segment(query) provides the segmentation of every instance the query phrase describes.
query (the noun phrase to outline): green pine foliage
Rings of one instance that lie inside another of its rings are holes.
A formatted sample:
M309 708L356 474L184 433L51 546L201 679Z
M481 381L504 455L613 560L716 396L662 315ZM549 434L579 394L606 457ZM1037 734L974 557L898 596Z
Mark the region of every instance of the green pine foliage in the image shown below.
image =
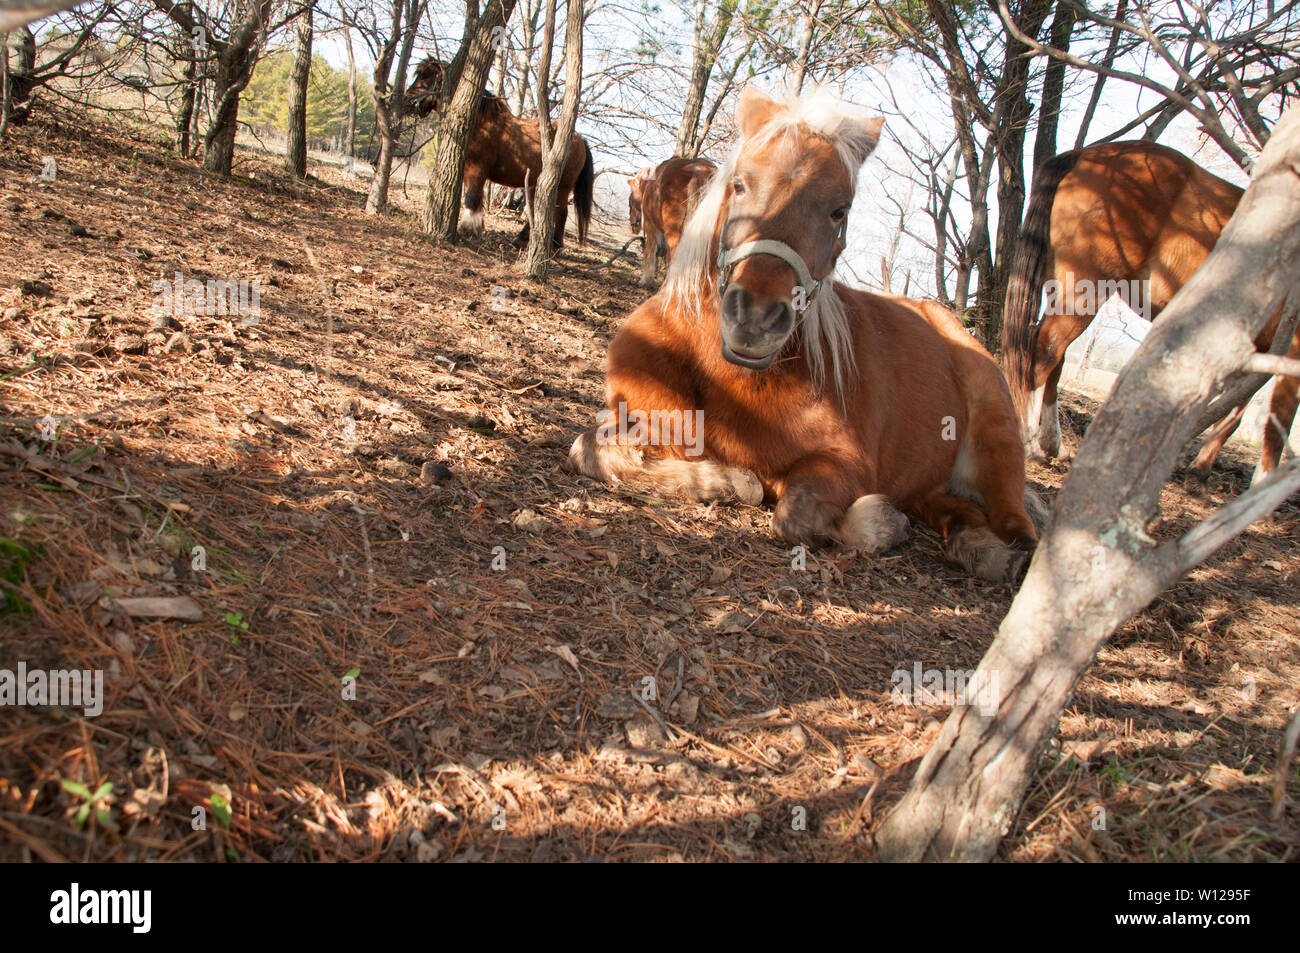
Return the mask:
M283 135L287 126L289 77L294 57L292 51L284 50L265 55L258 63L253 77L241 98L240 116L260 133ZM322 56L313 57L307 100L307 133L309 144L314 148L333 143L345 132L346 122L348 76L345 69L335 69ZM363 73L358 76L357 91L358 102L357 141L359 147L364 144L374 125L374 111L369 76Z

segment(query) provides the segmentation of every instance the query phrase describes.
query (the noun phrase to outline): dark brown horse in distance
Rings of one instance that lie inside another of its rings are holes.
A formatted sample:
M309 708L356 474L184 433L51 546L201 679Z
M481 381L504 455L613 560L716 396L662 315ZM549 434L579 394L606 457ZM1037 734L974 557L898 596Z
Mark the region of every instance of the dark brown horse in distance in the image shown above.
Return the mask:
M525 188L530 208L542 167L542 153L538 120L521 120L513 115L504 100L484 90L468 145L463 182L463 202L468 214L463 226L469 231L482 232L484 184L490 180L510 188ZM554 242L556 250L563 245L569 199L572 194L576 214L579 241L585 244L593 207L594 165L586 140L575 133L570 143L556 198ZM406 94L407 106L423 118L440 109L444 65L433 58L426 58L419 66ZM526 223L516 241L521 244L527 241L528 227Z
M687 219L697 196L707 185L716 171L717 165L710 160L675 157L661 163L653 169L643 170L628 181L630 191L629 213L634 235L641 226L645 235L643 269L639 283L643 288L653 285L659 253L664 250L670 262L675 253Z
M1118 292L1145 318L1154 321L1176 293L1206 259L1241 198L1242 189L1206 171L1184 155L1164 146L1146 142L1118 142L1091 146L1056 156L1038 169L1012 269L1004 315L1003 360L1027 448L1054 457L1061 453L1057 388L1067 347L1088 327L1105 297ZM1258 477L1274 470L1297 407L1297 381L1283 377L1274 388ZM1245 411L1242 406L1213 431L1192 469L1204 476ZM1257 348L1270 347L1281 313L1279 309L1256 340ZM1042 321L1034 323L1044 286L1048 291ZM1299 331L1291 353L1300 353Z

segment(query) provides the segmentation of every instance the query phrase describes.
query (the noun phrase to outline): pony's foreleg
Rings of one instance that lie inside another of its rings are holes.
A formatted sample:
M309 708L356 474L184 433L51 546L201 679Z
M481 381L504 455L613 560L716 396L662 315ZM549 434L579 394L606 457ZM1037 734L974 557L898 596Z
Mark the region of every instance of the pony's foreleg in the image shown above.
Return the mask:
M558 252L565 242L565 229L567 222L568 207L570 199L570 193L561 188L558 192L554 212L554 228L552 236L552 252Z
M657 269L659 242L660 233L657 227L645 217L643 212L644 247L643 252L643 264L642 271L638 284L641 288L648 288L654 285Z
M863 495L861 491L875 485L874 475L832 453L821 453L802 458L785 474L773 516L773 531L787 542L818 545L836 543L873 553L888 549L906 537L908 521L883 494L874 493Z
M663 493L703 502L735 500L753 505L763 502L764 491L762 485L752 471L706 459L692 461L678 458L650 456L650 447L620 443L607 424L583 432L574 442L568 456L568 468L604 483L615 484L621 482L648 487Z
M486 176L482 170L475 166L467 165L463 181L463 202L466 213L461 223L461 228L468 233L478 235L484 232L484 210L483 205Z

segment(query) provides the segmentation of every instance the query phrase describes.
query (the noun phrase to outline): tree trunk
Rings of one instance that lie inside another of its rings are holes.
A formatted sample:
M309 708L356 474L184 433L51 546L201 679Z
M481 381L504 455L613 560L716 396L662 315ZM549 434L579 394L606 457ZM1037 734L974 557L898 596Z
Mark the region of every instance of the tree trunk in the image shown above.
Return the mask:
M290 75L288 123L285 164L288 171L297 178L304 178L306 174L307 148L306 119L307 95L311 64L313 37L312 21L314 3L307 5L300 15L296 33L295 57Z
M452 94L439 121L434 159L422 219L423 229L437 241L455 241L458 222L461 188L468 140L485 81L493 61L492 32L495 27L505 25L514 9L516 0L491 0L482 14L466 31L457 58L463 63Z
M540 80L549 70L553 42L556 0L549 0L539 75L538 93L539 121L543 153L543 166L535 192L524 270L531 279L544 280L552 255L555 236L555 208L560 178L564 168L575 127L582 80L583 26L583 0L568 0L567 23L565 46L566 68L565 87L560 116L553 135L549 128L549 97Z
M178 146L178 153L182 158L189 155L191 139L191 126L195 105L195 88L196 58L199 52L193 48L193 38L182 30L178 30L174 50L174 62L184 62L181 71L183 86L180 105L175 124L175 129ZM187 13L191 9L190 4L186 3Z
M1008 33L1005 37L1003 72L996 99L994 137L997 147L998 185L998 220L993 270L990 282L981 274L978 324L983 344L994 352L1000 343L1004 304L1011 263L1020 234L1026 191L1024 172L1024 147L1032 106L1028 98L1030 64L1029 49ZM1017 23L1026 35L1036 38L1050 9L1050 0L1024 0Z
M1287 460L1268 478L1174 541L1156 545L1145 529L1158 512L1160 492L1214 396L1243 376L1255 356L1254 337L1285 300L1289 304L1275 340L1285 350L1300 307L1300 132L1300 109L1292 107L1275 128L1248 189L1209 258L1174 298L1118 378L1112 394L1091 425L1059 495L1053 525L1038 546L1025 581L975 675L976 689L988 688L978 704L955 707L902 799L883 823L877 838L881 860L989 860L1013 823L1031 775L1079 678L1115 629L1197 564L1300 488L1300 457Z
M812 0L812 4L805 16L795 63L792 84L796 92L802 92L808 70L808 66L816 27L816 19L821 7L821 0Z
M706 31L707 0L699 0L700 5L697 13L691 77L687 90L675 148L675 155L692 158L698 155L700 143L697 133L707 87L719 52L725 40L735 9L735 0L721 0L716 10L712 26Z
M382 49L374 71L373 97L376 113L376 123L380 138L380 150L365 207L366 214L379 214L386 210L393 157L396 151L396 137L404 111L407 70L425 0L394 0L392 8L392 32ZM396 53L397 65L391 88L388 77Z
M1049 58L1045 72L1042 95L1038 113L1038 122L1033 155L1034 168L1057 154L1057 131L1065 81L1066 63L1061 59ZM1072 33L1076 20L1076 13L1073 7L1063 0L1058 0L1050 32L1050 43L1058 49L1068 50Z
M228 41L209 40L209 45L218 51L217 68L213 86L213 116L204 137L205 150L203 169L226 178L231 174L238 121L239 97L251 78L256 64L264 31L272 6L272 0L260 0L248 7L244 20L232 29ZM184 28L188 25L178 20Z
M352 43L351 30L344 26L344 35L348 66L348 77L346 125L344 135L343 149L346 157L353 157L355 153L355 145L358 105L357 82L357 74Z

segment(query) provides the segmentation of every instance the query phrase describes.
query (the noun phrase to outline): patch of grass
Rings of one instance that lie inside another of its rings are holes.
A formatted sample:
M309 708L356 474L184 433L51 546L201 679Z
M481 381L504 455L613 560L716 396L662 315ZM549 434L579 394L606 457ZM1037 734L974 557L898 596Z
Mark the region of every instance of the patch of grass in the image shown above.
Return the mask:
M16 592L25 577L27 568L40 553L40 548L29 549L13 539L0 537L0 617L14 613L31 613L32 606Z

